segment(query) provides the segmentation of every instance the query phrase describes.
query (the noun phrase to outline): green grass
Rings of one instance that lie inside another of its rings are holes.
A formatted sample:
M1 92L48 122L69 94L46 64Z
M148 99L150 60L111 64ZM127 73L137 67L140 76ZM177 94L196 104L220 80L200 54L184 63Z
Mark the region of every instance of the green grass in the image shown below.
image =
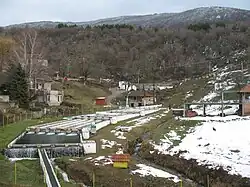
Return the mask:
M46 119L37 119L21 121L19 122L7 125L0 128L0 149L5 148L10 142L27 128L27 127L41 123L49 122L58 120L61 118L48 118Z
M17 183L18 185L42 187L46 186L44 182L43 172L40 165L39 160L21 160L23 161L18 161L16 162L17 174ZM61 118L50 118L46 119L38 119L22 121L17 123L7 125L0 129L0 149L6 147L8 143L25 130L27 127L41 123L51 122L52 121L58 120ZM15 183L14 182L14 164L7 160L5 158L3 155L0 155L0 182L1 180L0 186L2 185L8 187L6 186L10 186ZM77 186L71 183L67 183L62 180L60 180L62 187L68 187Z
M69 83L65 85L61 85L63 84L57 82L53 84L53 88L61 88L61 90L64 86L65 100L65 101L70 103L77 104L82 104L85 106L93 106L94 102L94 99L97 97L104 96L108 96L110 93L108 89L99 85L85 85L79 82L69 82Z
M43 174L42 170L40 166L39 160L24 160L22 161L17 161L16 164L16 181L18 185L34 186L39 187L45 186L44 182ZM13 184L14 184L15 179L14 175L15 171L14 163L12 163L6 160L1 160L0 163L0 181L3 183L7 186Z
M206 83L210 80L208 78L204 78L202 79L189 80L185 82L184 82L179 86L169 90L163 92L164 96L162 103L163 102L165 106L167 106L171 103L172 107L181 107L183 106L185 102L191 102L194 100L198 100L207 94L211 88L211 86ZM191 94L193 95L186 99L185 96L186 98L187 93L193 93Z

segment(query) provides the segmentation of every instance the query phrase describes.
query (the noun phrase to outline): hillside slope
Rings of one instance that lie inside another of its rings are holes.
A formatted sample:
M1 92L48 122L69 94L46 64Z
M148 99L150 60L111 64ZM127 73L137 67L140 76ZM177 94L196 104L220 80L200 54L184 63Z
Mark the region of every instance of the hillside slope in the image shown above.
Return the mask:
M76 24L84 27L88 25L92 26L106 24L129 24L146 27L164 27L181 25L194 23L199 22L211 22L226 21L230 22L239 21L245 21L250 19L250 10L246 10L233 8L223 7L203 7L199 8L193 9L178 13L164 13L148 15L123 16L97 20L93 21L81 22L65 22L72 25ZM33 22L22 24L11 25L6 28L14 27L18 27L23 28L26 26L40 28L53 28L57 26L59 22L44 21L40 22Z

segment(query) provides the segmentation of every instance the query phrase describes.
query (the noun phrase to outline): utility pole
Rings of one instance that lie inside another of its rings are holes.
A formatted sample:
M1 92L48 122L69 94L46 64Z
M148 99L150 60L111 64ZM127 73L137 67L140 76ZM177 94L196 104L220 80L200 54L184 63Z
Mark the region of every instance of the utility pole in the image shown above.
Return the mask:
M244 66L243 62L241 62L241 67L242 77L241 78L242 80L241 83L242 81L241 85L243 83L244 79Z
M155 106L155 74L156 72L154 66L153 68L153 103Z
M140 68L137 73L137 77L138 85L139 87L140 79Z
M143 86L144 98L143 104L145 107L146 103L145 100L145 96L146 96L144 83L143 82Z
M221 107L222 114L221 114L223 118L224 116L224 91L222 91L221 94L221 104L222 102Z
M211 61L209 61L209 75L211 75Z

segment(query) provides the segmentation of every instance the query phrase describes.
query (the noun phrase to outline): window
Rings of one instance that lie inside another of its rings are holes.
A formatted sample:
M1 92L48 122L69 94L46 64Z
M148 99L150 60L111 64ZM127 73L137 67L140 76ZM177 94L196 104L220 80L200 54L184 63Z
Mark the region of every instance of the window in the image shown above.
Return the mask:
M61 97L62 96L58 95L58 102L61 102Z

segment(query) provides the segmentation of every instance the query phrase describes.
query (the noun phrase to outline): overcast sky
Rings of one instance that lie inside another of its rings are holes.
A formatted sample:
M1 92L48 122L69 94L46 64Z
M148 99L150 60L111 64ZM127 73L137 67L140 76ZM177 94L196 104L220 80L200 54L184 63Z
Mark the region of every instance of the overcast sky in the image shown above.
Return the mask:
M86 21L116 16L140 14L147 14L167 12L178 12L193 8L196 8L202 6L221 6L250 9L250 0L0 0L0 11L1 15L0 20L0 25L3 26L19 23L37 21Z

